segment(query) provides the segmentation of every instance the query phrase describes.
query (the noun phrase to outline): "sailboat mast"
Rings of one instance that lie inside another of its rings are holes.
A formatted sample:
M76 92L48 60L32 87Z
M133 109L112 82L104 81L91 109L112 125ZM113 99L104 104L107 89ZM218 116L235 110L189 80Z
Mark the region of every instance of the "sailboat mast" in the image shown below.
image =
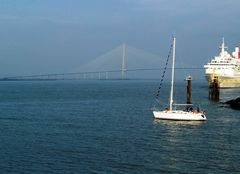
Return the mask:
M172 110L173 104L173 93L174 79L174 75L175 61L175 53L176 55L175 51L176 47L175 49L176 45L176 39L174 34L173 39L173 55L172 66L172 70L171 83L170 98L170 110Z

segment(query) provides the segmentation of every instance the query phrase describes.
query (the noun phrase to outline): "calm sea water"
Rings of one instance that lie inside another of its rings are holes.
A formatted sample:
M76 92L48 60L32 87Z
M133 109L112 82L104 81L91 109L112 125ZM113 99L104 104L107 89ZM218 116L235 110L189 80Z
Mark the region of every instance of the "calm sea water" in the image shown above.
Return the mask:
M193 101L206 110L208 120L204 123L193 122L160 121L154 119L150 110L158 87L158 81L142 81L138 80L132 81L62 81L0 82L0 173L123 173L217 173L240 173L240 112L229 108L223 107L219 104L208 100L207 84L203 82L193 81ZM176 100L182 104L185 100L185 82L176 82ZM236 97L240 90L223 90L221 98ZM169 92L167 84L160 95L161 100L167 100Z

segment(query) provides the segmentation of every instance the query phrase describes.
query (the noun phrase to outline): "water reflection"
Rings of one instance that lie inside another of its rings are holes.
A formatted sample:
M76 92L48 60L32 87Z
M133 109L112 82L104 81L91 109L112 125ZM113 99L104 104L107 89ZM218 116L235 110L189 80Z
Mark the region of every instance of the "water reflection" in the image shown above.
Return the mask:
M187 125L197 126L200 125L205 125L205 121L180 121L166 120L154 119L153 123L156 124L161 124L170 126Z
M225 101L237 98L239 96L240 92L240 88L227 88L225 89L220 89L220 97L221 101Z

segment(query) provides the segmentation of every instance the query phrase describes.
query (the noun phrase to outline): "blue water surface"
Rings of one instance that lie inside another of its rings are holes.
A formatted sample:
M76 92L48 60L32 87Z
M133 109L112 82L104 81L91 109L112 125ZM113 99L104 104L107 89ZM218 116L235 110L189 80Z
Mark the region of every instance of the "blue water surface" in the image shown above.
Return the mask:
M132 173L214 173L240 173L240 140L239 136L240 130L240 111L233 110L218 103L208 100L208 88L205 82L193 81L193 101L206 110L208 120L204 122L183 122L154 120L150 109L154 101L159 82L152 80L126 80L122 81L91 80L87 81L0 81L0 173L103 173L117 173L121 174ZM176 102L185 103L186 95L186 82L176 82L175 89L175 96ZM168 104L169 84L165 84L160 92L160 100L164 103ZM240 90L222 90L223 98L237 96Z

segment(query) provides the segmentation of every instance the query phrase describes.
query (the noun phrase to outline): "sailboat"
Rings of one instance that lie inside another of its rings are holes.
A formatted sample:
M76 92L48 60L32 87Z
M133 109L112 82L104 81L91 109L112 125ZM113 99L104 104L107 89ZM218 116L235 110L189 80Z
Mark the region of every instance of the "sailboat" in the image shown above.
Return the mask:
M154 118L158 119L169 120L189 121L203 121L207 120L205 113L205 112L199 110L199 108L196 109L198 110L193 110L192 105L193 104L174 104L173 102L174 84L174 76L175 62L176 52L175 54L176 44L176 38L177 37L173 36L173 47L172 62L171 81L170 100L169 104L169 108L167 108L164 110L158 110L154 109L153 112ZM173 106L186 106L185 109L174 109Z

